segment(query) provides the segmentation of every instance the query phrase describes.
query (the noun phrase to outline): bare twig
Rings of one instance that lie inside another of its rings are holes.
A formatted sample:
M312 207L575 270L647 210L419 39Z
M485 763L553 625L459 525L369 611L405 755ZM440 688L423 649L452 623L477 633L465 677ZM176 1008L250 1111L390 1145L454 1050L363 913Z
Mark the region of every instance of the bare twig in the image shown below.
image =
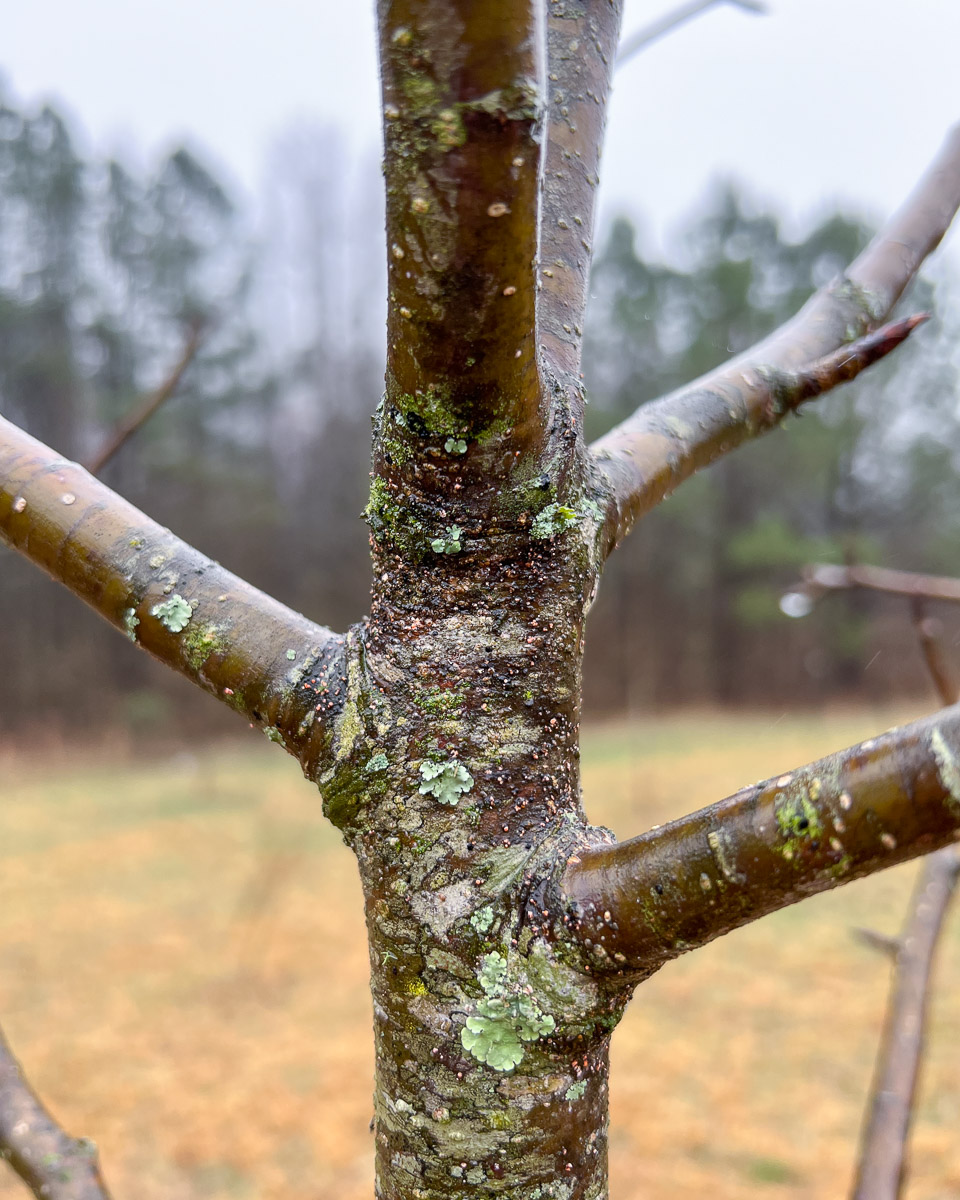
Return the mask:
M27 1082L4 1036L0 1030L0 1159L4 1159L40 1200L109 1200L109 1195L100 1173L95 1144L87 1139L74 1139L64 1132L43 1106Z
M85 465L90 474L96 475L121 448L175 393L186 371L195 358L202 341L204 326L198 322L192 325L180 357L168 376L158 388L147 396L118 422L99 450Z
M912 614L920 648L930 675L939 696L944 704L954 704L960 696L960 691L949 665L939 637L940 625L938 621L925 615L923 598L914 597L912 603Z
M853 1196L854 1200L898 1200L906 1175L907 1147L924 1049L924 1039L931 973L940 932L960 875L960 861L954 848L947 847L926 858L901 936L893 945L894 976L861 1145ZM951 679L933 623L923 615L923 600L913 597L914 622L928 668L943 703L955 703L959 691Z
M802 588L813 599L826 592L855 589L865 589L915 599L960 602L960 579L949 577L920 574L859 564L846 566L819 563L807 565L801 569Z
M851 930L852 936L862 944L873 950L895 959L900 952L902 945L900 939L884 934L872 929L858 927Z
M948 846L926 859L895 958L894 980L875 1072L869 1116L864 1129L853 1196L854 1200L898 1200L906 1173L906 1150L924 1047L924 1034L931 973L939 934L960 873L960 861L954 848Z
M623 40L617 57L616 66L620 68L640 51L667 33L703 12L714 7L724 0L690 0L654 21L649 23ZM767 6L759 0L726 0L730 3L746 12L763 15L768 12Z

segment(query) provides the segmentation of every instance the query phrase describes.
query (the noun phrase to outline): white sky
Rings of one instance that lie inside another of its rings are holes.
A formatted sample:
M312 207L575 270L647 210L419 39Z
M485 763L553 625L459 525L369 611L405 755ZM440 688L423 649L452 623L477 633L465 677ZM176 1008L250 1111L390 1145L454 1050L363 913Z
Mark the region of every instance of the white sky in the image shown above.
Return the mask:
M648 214L648 228L658 237L695 204L711 176L730 172L802 222L838 199L877 220L897 205L960 113L960 4L955 0L770 0L771 15L759 18L722 4L638 55L620 73L613 99L603 177L605 210L626 207ZM240 185L258 192L268 140L294 117L339 120L358 151L368 151L379 142L379 125L372 0L67 0L31 0L5 6L0 63L16 96L31 103L50 96L73 114L78 128L98 149L151 156L184 138ZM671 7L665 0L626 0L626 33Z

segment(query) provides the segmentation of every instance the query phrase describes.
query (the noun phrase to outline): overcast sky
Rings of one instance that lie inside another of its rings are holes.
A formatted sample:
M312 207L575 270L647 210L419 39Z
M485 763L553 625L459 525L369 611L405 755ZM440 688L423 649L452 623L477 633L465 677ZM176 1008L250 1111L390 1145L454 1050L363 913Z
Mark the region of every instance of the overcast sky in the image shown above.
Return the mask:
M724 3L644 51L619 73L611 108L603 177L605 210L627 207L647 214L651 236L661 236L697 202L710 178L732 173L802 223L837 200L877 220L897 205L960 113L960 2L948 0L769 0L770 15L758 18ZM31 0L5 6L0 66L21 102L53 98L72 114L88 145L149 159L183 138L214 161L239 187L258 192L269 139L297 116L339 121L359 152L377 146L379 127L372 2L343 0ZM626 34L670 8L663 0L626 0Z

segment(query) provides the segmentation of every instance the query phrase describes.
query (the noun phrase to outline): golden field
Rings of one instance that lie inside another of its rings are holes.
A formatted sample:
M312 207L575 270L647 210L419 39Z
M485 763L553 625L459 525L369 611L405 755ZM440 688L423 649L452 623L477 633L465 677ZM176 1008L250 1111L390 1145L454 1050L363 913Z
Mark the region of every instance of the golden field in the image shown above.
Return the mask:
M252 742L148 763L62 754L39 759L0 745L0 1020L31 1078L69 1131L95 1138L116 1200L369 1200L372 1195L372 1046L360 891L350 855L321 816L318 795L277 747ZM852 926L897 931L917 867L910 864L785 911L667 966L640 989L613 1041L612 1200L763 1197L810 1200L845 1196L886 995L888 962L850 937ZM852 742L912 713L847 712L810 717L681 715L587 729L584 738L584 782L590 816L625 836ZM955 912L943 939L928 1060L913 1146L912 1200L955 1200L960 1194L960 920ZM0 1175L0 1200L27 1194L16 1177Z

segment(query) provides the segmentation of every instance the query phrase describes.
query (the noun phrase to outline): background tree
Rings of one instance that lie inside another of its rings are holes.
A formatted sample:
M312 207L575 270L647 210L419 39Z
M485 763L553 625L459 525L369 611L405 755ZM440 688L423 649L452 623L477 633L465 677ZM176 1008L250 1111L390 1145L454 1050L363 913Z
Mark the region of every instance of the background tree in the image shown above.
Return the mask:
M578 746L583 627L605 559L631 526L689 476L892 351L918 322L883 322L960 203L960 138L956 133L910 202L839 278L824 284L793 321L728 365L639 409L589 448L584 439L581 343L604 106L620 15L616 4L548 5L546 65L538 41L544 14L533 0L474 4L380 0L388 253L387 392L376 414L369 507L374 582L369 617L341 636L294 613L209 560L11 424L0 424L0 534L130 638L261 728L297 758L358 860L367 906L377 1058L375 1137L379 1194L408 1200L463 1193L573 1199L605 1195L608 1038L636 985L669 959L786 904L950 842L960 827L960 716L954 708L740 792L715 806L624 843L588 824L579 799ZM38 1194L56 1194L63 1164L42 1160L43 1182L23 1171Z

